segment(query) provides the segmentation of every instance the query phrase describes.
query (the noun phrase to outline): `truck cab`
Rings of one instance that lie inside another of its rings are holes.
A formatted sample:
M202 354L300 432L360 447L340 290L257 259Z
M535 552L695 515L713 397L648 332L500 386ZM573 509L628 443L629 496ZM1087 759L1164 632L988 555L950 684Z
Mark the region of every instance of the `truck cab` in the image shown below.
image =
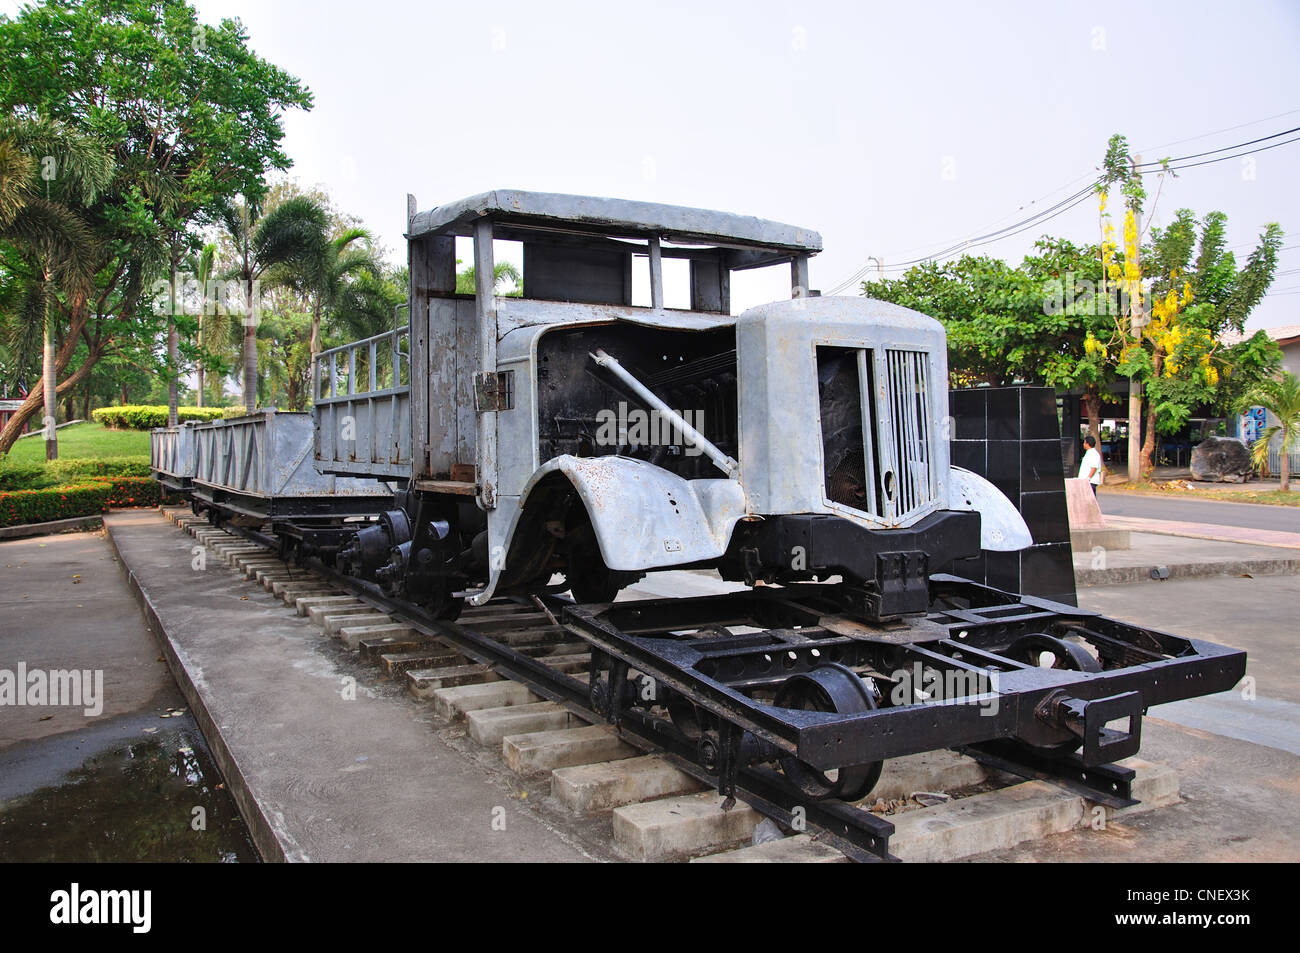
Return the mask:
M820 297L808 291L808 260L822 249L820 235L809 229L721 212L580 196L498 190L420 212L408 198L409 329L321 354L316 369L316 467L324 472L391 479L400 486L393 509L342 555L354 569L448 615L507 591L568 588L579 602L606 602L647 571L706 567L746 584L839 578L850 609L875 621L926 610L929 576L982 549L1020 549L1031 541L1016 508L984 479L949 465L946 340L938 321L890 304L857 297ZM770 266L789 269L791 298L731 315L732 273ZM494 241L522 244L522 297L496 295ZM664 260L687 262L689 308L665 308ZM477 292L456 294L456 237L472 239ZM634 266L648 275L648 301L633 304ZM389 380L374 373L391 351Z

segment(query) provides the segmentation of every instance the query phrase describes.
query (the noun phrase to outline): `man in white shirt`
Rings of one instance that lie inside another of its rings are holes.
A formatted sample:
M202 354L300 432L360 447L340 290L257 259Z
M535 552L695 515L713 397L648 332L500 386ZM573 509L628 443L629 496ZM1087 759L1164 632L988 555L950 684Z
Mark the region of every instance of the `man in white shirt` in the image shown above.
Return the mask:
M1090 433L1083 439L1086 450L1080 465L1078 478L1088 479L1096 497L1098 487L1102 481L1103 460L1100 452L1096 447L1096 439Z

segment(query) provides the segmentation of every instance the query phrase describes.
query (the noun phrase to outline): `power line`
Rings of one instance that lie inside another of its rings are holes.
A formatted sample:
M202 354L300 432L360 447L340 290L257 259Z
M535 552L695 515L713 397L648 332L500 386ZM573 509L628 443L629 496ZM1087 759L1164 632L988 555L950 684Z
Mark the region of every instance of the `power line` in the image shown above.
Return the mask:
M1282 117L1300 113L1300 109L1294 109L1285 112L1203 134L1150 147L1139 152L1148 152L1189 142L1196 141L1226 132L1233 131Z
M1135 164L1136 169L1156 166L1164 166L1194 158L1198 158L1209 155L1263 142L1296 132L1300 132L1300 126L1267 136L1230 146L1172 159L1159 160Z
M990 233L970 238L927 256L887 266L877 266L880 271L899 271L923 262L949 257L956 252L978 247L1018 234L1036 225L1040 225L1075 207L1094 191L1101 181L1099 176L1090 185L1032 216ZM1189 155L1165 162L1143 163L1137 167L1159 165L1164 170L1177 171L1242 157L1300 141L1300 136L1254 149L1187 164L1186 160L1237 149L1267 141L1294 132L1300 132L1300 126L1271 135L1206 152ZM833 287L829 294L834 295L862 279L872 267L869 261L851 276ZM1173 166L1173 162L1186 162L1180 166Z

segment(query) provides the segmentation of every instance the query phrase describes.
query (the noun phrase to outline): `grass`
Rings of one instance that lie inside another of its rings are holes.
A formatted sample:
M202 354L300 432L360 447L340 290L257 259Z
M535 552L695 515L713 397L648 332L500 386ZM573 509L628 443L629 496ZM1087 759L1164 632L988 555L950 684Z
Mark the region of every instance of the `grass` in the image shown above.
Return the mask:
M99 459L126 457L142 457L147 461L150 450L150 435L148 431L110 430L97 423L88 422L64 428L57 431L60 458ZM43 464L45 460L45 441L40 435L18 439L1 464Z
M8 456L0 459L0 491L40 489L84 483L98 476L149 476L149 433L145 431L113 431L99 424L87 422L59 430L59 460L46 463L44 438L38 435L17 441Z
M1144 481L1136 485L1127 483L1115 484L1107 483L1102 489L1102 493L1112 492L1116 493L1159 497L1169 499L1196 499L1225 502L1251 503L1282 506L1300 506L1300 492L1275 490L1264 491L1244 489L1240 490L1221 490L1187 489L1161 482Z

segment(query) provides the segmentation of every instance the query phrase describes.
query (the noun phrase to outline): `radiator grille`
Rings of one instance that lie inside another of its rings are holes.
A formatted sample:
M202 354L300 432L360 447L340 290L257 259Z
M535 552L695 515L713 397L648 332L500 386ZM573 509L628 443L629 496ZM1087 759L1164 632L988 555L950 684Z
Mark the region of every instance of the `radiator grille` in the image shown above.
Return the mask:
M905 515L929 503L933 497L932 462L931 444L933 439L928 410L931 398L928 374L928 355L923 351L886 350L888 399L892 441L890 462L897 484L894 496L896 515Z
M865 349L818 347L818 364L826 500L857 509L893 524L932 504L936 491L933 445L936 438L930 412L933 396L929 352L895 349L880 351Z

